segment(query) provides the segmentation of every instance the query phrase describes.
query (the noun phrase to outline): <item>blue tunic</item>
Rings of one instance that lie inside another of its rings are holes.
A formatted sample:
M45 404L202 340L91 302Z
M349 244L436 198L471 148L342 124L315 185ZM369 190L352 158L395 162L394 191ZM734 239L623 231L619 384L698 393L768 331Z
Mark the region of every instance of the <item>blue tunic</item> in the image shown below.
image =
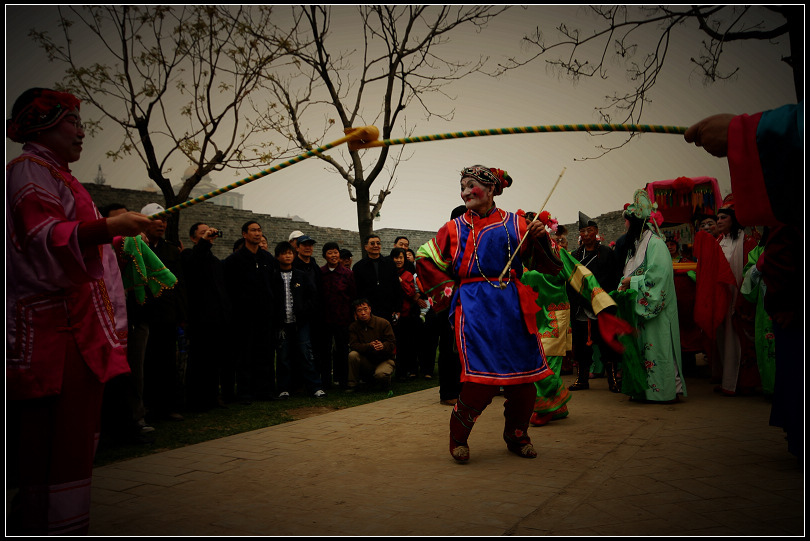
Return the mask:
M444 225L433 239L420 248L417 258L417 272L421 289L430 295L438 309L449 306L462 368L461 380L493 385L509 385L538 381L552 374L547 364L536 329L536 293L515 278L522 272L525 259L536 250L533 242L527 241L512 262L512 272L504 279L505 289L498 288L498 278L518 246L527 226L525 217L495 208L485 217L471 211Z

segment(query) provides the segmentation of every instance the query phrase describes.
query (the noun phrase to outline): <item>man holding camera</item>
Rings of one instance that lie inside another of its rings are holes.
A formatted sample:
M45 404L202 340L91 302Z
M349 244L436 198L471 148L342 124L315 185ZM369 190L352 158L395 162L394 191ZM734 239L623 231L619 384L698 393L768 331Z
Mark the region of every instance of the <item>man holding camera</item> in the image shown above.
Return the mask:
M194 247L182 251L183 268L186 276L189 313L186 337L189 341L189 354L186 375L186 398L188 407L195 410L206 410L223 403L223 399L233 400L235 370L225 350L225 340L228 334L221 331L229 319L230 305L225 285L222 263L212 252L213 243L222 235L221 231L199 222L191 226L189 235ZM219 385L222 384L223 398L219 397Z

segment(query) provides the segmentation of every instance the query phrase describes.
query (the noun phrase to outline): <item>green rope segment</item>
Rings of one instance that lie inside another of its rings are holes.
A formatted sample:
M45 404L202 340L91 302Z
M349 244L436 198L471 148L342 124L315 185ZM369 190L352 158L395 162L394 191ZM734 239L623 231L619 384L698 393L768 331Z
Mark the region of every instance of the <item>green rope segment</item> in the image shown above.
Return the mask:
M369 148L381 146L389 146L421 142L485 136L528 133L569 132L639 132L677 134L684 134L687 129L686 127L658 125L626 124L569 124L567 125L551 125L518 127L457 132L377 141L356 146L359 148Z
M171 207L159 213L154 214L148 217L152 219L165 216L189 207L259 179L323 152L350 140L350 137L345 137L341 139L301 154L280 164L264 170L229 185Z
M632 124L568 124L564 125L551 125L518 127L467 131L394 139L389 139L349 145L352 150L413 143L485 136L532 133L591 132L623 132L648 133L684 134L687 128L676 126ZM150 216L152 219L170 214L189 207L259 179L344 143L354 140L352 136L348 136L341 139L309 151L289 160L229 185L164 210L164 211Z

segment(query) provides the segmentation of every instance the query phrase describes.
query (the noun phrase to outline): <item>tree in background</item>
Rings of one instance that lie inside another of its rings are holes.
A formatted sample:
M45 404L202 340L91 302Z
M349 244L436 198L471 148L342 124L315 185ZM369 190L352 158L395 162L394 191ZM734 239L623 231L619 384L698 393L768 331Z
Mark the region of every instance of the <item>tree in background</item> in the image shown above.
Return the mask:
M524 44L531 54L525 59L512 58L495 72L496 76L510 70L526 66L542 58L551 69L575 82L584 77L607 79L609 64L626 65L626 78L632 85L628 91L607 96L605 106L595 108L604 123L640 123L645 103L650 102L653 88L666 63L673 32L686 25L693 25L705 35L705 39L696 45L697 55L689 59L707 84L731 78L739 71L739 67L723 68L722 53L731 43L747 40L776 40L783 37L789 40L791 55L780 59L792 67L797 101L804 98L804 5L758 6L740 5L632 6L583 6L576 19L584 27L594 21L592 29L584 30L563 22L555 27L558 36L549 39L538 26L533 34L524 37ZM657 36L651 43L644 43L644 37Z
M259 110L248 97L259 87L271 66L290 52L289 42L283 38L287 32L296 32L294 27L281 31L270 22L274 14L270 8L258 10L237 6L100 6L59 7L60 31L58 37L33 29L30 34L52 61L66 65L65 79L56 87L73 93L100 112L99 118L84 118L89 135L98 134L110 122L123 129L122 141L106 154L114 159L135 153L145 165L148 177L159 187L167 208L187 200L193 188L212 171L265 164L284 151L269 143L254 143L252 136L275 122L277 114L273 104L263 104ZM171 172L170 161L180 155L197 170L186 179L176 194L168 176ZM169 217L167 237L178 241L178 217L176 213ZM91 56L77 44L85 45L92 41Z
M428 96L445 95L447 85L477 71L486 63L485 59L455 61L441 54L452 33L464 29L477 30L508 8L479 6L388 5L358 6L354 9L313 6L291 7L291 27L295 29L289 36L289 54L296 60L284 68L268 71L268 84L279 105L287 113L286 121L273 126L284 138L306 152L345 135L333 136L336 122L343 130L369 125L379 127L381 139L389 139L394 128L411 136L404 112L415 108L426 117L450 118L453 112L438 113L434 101L428 102ZM395 184L397 164L404 159L401 151L395 156L389 156L390 147L356 151L340 148L317 156L346 181L350 199L356 204L360 240L373 231L373 221ZM376 196L372 196L372 185L381 177L386 183ZM340 37L334 35L333 24L339 28Z

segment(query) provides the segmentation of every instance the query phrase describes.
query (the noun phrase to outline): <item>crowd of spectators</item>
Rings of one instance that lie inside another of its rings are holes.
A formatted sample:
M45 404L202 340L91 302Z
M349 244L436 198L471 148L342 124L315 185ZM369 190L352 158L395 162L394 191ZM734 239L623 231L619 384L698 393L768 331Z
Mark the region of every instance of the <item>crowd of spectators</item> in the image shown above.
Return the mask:
M201 222L190 227L187 249L164 239L165 220L157 219L141 237L175 280L155 292L148 290L140 304L128 297L130 335L129 362L133 374L114 381L106 393L104 421L111 433L148 441L155 420L183 420L183 414L257 400L282 400L299 393L320 399L331 392L353 391L376 382L389 389L393 382L439 376L440 403L454 406L461 388L455 340L446 312L437 313L417 284L415 254L406 237L399 237L387 248L375 233L365 239L363 257L353 263L353 253L331 240L322 244L319 262L314 254L318 240L298 230L271 249L257 221L246 222L230 256L220 261L210 250L221 238L217 228ZM772 374L763 382L758 374L770 370L757 358L752 331L755 303L729 289L728 312L713 338L699 328L690 314L696 289L695 275L676 272L682 365L678 364L678 378L699 376L696 359L705 358L719 393L731 396L772 391ZM594 378L606 376L609 390L621 393L623 358L605 344L590 305L582 304L568 285L571 305L565 315L571 322L558 375L574 372L578 377L568 390L586 390ZM578 245L570 253L577 263L587 267L607 292L618 289L628 249L624 238L608 247L600 237L597 223L580 212ZM719 212L695 217L695 229L714 236L721 251L724 239L736 230L744 244L734 253L738 289L742 282L743 263L756 243L731 219L727 228L723 216L733 216L733 199L728 197ZM359 319L357 300L362 300L379 326L390 326L391 339L378 364L359 351L350 327ZM695 262L690 249L671 236L663 238L673 262ZM555 250L567 250L567 231L561 225L553 234ZM164 210L159 204L149 204L140 211L148 216ZM127 210L115 203L102 209L105 215ZM451 218L464 212L460 206ZM382 380L378 371L384 362Z
M406 237L398 237L387 255L377 234L364 239L364 257L352 265L353 253L332 240L322 244L322 265L314 254L318 240L298 230L271 248L258 221L246 221L230 255L222 260L212 253L212 246L223 238L216 226L200 222L191 225L186 246L165 240L166 218L156 218L140 238L142 251L154 258L147 274L161 272L167 277L162 287L146 291L138 301L130 291L127 295L130 335L129 362L132 373L113 380L106 391L103 415L105 430L114 441L151 441L157 420L184 421L183 414L267 400L284 400L299 393L321 399L331 392L350 392L377 383L390 390L392 380L433 379L440 340L441 319L417 291L413 251ZM372 344L358 341L359 328L351 329L354 322L371 321L384 346L377 354ZM444 383L442 402L453 404L459 388L457 370L454 384ZM443 347L443 364L454 364L453 345L449 334ZM161 205L152 202L140 210L147 216L165 212ZM115 203L100 209L106 215L127 210Z

